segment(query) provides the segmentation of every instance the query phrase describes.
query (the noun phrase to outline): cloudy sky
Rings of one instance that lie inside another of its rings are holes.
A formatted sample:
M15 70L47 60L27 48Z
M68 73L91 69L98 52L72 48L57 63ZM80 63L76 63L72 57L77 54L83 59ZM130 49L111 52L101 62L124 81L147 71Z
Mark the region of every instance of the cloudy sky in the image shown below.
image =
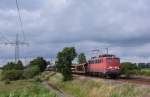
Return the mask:
M48 58L55 58L58 51L62 49L67 46L75 46L78 52L84 52L88 56L90 56L91 50L99 48L101 50L101 54L105 52L104 48L109 48L109 52L114 54L118 56L123 60L137 61L137 60L142 62L149 61L150 51L150 0L18 0L21 11L21 15L23 23L23 27L25 31L26 41L31 44L28 46L22 46L21 53L21 57L27 57L29 58L38 56L42 56ZM0 0L0 53L0 58L5 60L6 59L13 58L14 54L14 47L10 45L5 45L2 43L11 41L14 42L16 33L19 33L21 42L23 40L23 36L20 31L20 27L18 21L18 16L16 7L15 0Z

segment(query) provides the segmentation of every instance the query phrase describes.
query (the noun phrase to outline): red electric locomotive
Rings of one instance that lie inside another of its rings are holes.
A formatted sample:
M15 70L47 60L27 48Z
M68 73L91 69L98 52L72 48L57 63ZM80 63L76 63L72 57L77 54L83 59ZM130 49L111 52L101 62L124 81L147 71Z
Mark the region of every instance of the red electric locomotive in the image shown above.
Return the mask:
M93 57L89 60L86 69L87 67L87 71L86 72L90 74L98 74L107 75L111 77L115 77L119 75L120 71L120 59L114 55L104 54L106 55L101 55L98 57Z
M101 55L97 57L93 57L87 62L89 63L74 65L72 67L72 71L73 73L84 74L96 75L100 75L112 77L116 77L119 76L120 72L120 59L114 55L106 54L102 55Z

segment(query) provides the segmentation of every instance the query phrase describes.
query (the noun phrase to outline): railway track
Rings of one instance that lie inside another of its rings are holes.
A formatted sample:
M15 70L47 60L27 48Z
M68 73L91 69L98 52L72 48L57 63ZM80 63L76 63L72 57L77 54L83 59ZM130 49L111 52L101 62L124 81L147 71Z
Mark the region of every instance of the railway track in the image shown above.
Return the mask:
M148 86L150 87L150 78L144 77L146 78L142 77L134 77L129 79L119 78L118 81L130 83L143 85Z
M95 76L94 77L92 76L87 76L74 74L74 77L77 77L75 78L80 77L84 77L90 79L94 79L103 80L110 81L114 83L129 83L139 85L143 85L147 87L150 87L150 77L145 77L137 76L131 77L133 78L126 79L122 77L116 79L104 78L99 77Z

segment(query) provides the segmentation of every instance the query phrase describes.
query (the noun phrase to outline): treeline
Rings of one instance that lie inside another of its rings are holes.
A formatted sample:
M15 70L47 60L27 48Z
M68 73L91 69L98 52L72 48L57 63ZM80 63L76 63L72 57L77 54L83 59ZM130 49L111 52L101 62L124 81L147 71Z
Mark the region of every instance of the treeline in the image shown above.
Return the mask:
M149 69L145 70L147 69L142 69L144 68L140 66L135 63L127 62L123 62L125 63L121 63L121 74L124 75L126 76L124 77L130 77L132 75L139 75L150 76L150 70Z
M27 66L26 65L25 67L21 61L16 62L18 63L11 62L7 63L2 69L1 76L1 80L7 80L11 81L13 80L28 79L33 78L35 76L39 74L45 70L48 64L46 60L43 60L45 59L41 57L37 57L37 58L32 60Z
M121 70L121 74L125 76L126 77L130 77L130 76L135 74L140 71L140 69L135 63L127 62L123 62L125 63L121 63L121 68L120 66Z
M138 63L137 66L141 68L150 68L150 63Z
M1 79L4 80L11 80L28 79L33 78L35 76L43 72L46 68L48 64L48 62L41 57L37 57L37 58L31 61L28 65L24 67L22 62L20 61L19 61L16 63L11 62L6 64L2 69L2 71L1 75L2 75ZM58 52L57 57L56 65L57 71L61 73L63 76L63 80L66 81L73 79L72 78L72 74L71 70L72 62L75 58L78 58L78 64L87 63L85 54L83 53L77 54L76 49L73 47L65 47L62 51ZM124 62L126 63L121 63L121 75L126 75L124 76L129 77L134 74L140 74L141 72L141 68L139 68L136 64L128 62Z

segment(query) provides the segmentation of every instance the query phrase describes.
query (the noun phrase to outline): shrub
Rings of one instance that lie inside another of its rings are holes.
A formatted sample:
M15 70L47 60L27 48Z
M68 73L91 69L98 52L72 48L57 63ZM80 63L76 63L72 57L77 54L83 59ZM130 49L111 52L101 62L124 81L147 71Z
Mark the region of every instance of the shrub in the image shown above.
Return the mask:
M29 67L24 70L23 77L27 79L28 79L32 78L40 73L40 68L37 66L31 66Z
M10 84L11 83L10 80L5 80L4 83L6 84Z
M135 66L137 65L129 62L124 62L126 63L122 63L121 66L121 74L126 75L124 76L129 77L133 74L137 74L135 73L139 70L137 66Z
M3 70L23 70L24 66L23 68L23 65L21 61L16 62L18 63L11 62L7 63L3 68Z
M18 79L22 78L22 72L24 71L20 70L6 70L2 71L2 80L11 80L9 81L14 80L20 80Z
M42 82L42 79L41 81L40 76L39 78L38 76L33 79L37 82Z
M20 61L17 62L19 63L10 62L8 63L3 67L2 74L1 73L2 78L0 79L5 80L11 80L9 81L14 80L18 80L22 78L23 68L24 68L22 62Z
M42 72L46 69L47 65L47 61L42 57L37 57L37 58L31 61L28 67L37 66L38 66L41 72Z

